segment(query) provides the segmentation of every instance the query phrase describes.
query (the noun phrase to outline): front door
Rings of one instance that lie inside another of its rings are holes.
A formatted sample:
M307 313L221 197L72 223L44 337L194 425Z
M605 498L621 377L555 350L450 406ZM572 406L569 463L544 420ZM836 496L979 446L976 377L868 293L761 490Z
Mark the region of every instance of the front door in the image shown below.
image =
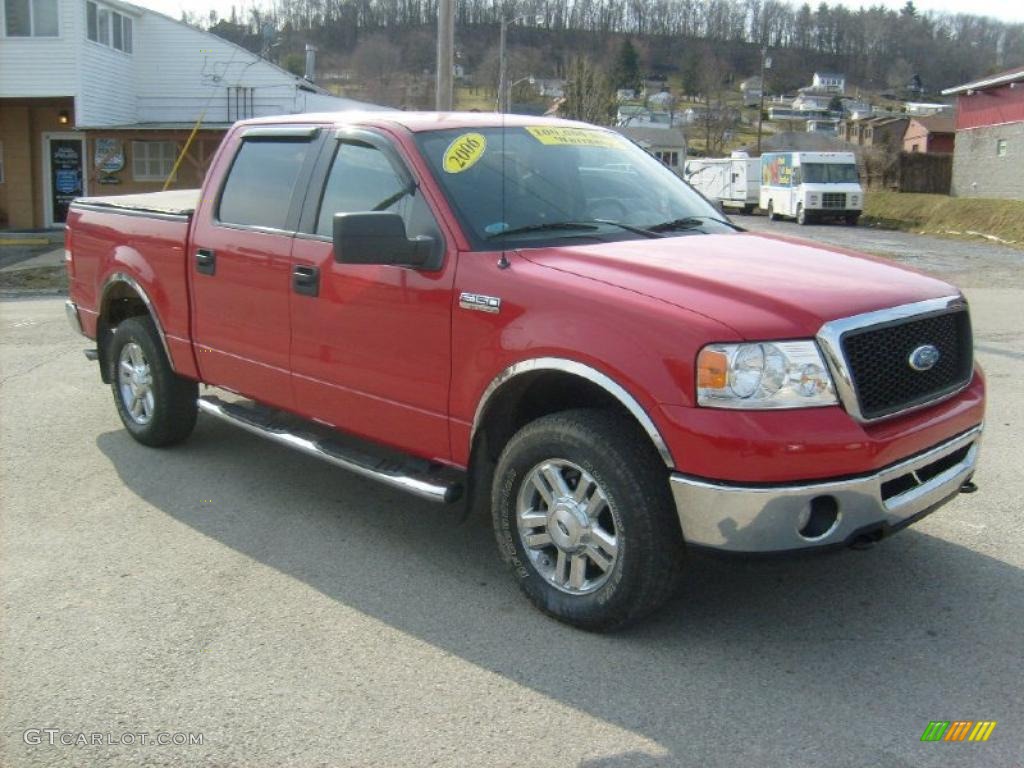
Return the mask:
M70 133L43 133L43 181L45 226L52 227L63 225L67 219L68 209L72 201L86 194L85 169L85 140L80 134Z
M318 176L327 180L312 188L309 198L318 202L303 213L303 224L294 244L291 313L291 359L296 410L343 429L430 459L450 458L447 411L450 376L450 329L455 265L433 212L396 152L382 137L374 135L331 140L324 148ZM429 236L436 244L434 263L420 269L387 265L343 264L335 260L331 234L334 214L375 211L397 212L404 218L407 237Z

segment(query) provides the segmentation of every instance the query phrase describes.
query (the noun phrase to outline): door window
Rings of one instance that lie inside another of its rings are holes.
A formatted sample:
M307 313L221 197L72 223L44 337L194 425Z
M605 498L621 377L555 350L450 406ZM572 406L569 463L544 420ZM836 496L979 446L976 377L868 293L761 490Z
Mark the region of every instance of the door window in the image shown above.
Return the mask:
M316 235L332 236L334 215L338 213L388 211L404 214L406 193L410 190L410 184L398 174L385 154L377 148L362 143L340 142L324 189L317 220Z
M278 229L285 229L294 189L310 146L309 139L295 140L276 139L248 139L244 141L235 158L221 194L217 218L222 223Z

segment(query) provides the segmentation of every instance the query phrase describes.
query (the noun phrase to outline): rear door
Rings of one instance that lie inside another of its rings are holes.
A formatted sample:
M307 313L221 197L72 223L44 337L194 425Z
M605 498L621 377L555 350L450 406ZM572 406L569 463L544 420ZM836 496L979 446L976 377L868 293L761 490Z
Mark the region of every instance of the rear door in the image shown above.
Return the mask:
M277 407L292 408L293 402L289 368L290 338L290 252L306 189L320 143L318 128L303 126L255 126L247 129L239 142L219 189L206 189L212 199L202 199L188 257L193 293L193 336L202 379Z
M450 376L450 331L455 260L442 227L409 167L387 137L370 131L346 131L326 141L292 252L291 362L297 411L363 436L429 459L450 458L447 410ZM435 258L429 268L344 264L334 261L332 230L334 214L375 211L392 211L404 217L408 237L428 236L436 240Z

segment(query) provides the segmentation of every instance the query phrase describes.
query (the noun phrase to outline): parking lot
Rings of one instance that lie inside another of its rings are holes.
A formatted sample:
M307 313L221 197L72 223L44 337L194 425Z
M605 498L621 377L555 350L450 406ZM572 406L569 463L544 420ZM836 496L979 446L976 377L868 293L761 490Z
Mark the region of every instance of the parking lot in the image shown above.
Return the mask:
M668 609L639 627L612 636L591 635L560 625L530 607L498 560L488 521L406 497L206 418L180 447L159 452L134 443L121 428L109 394L66 324L61 298L0 301L0 589L2 600L0 766L78 765L221 766L707 766L1022 766L1024 703L1020 689L1024 657L1024 536L1019 436L1024 419L1023 252L858 228L800 226L736 217L742 225L828 239L892 256L963 283L972 305L978 357L987 373L991 396L977 494L961 497L917 525L868 549L801 558L745 561L692 556L685 587ZM987 743L921 743L921 734L931 720L993 720L999 722ZM105 735L101 744L64 745L25 734L26 730ZM201 744L151 745L157 733L201 734Z

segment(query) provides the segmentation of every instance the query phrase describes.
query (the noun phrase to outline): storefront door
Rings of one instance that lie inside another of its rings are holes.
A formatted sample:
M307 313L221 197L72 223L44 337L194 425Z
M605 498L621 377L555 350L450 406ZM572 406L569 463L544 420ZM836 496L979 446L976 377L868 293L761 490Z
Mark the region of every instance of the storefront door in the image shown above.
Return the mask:
M67 133L45 133L43 137L43 173L44 209L45 223L47 227L61 226L66 220L69 206L74 198L82 196L86 193L85 182L85 140L81 134Z

